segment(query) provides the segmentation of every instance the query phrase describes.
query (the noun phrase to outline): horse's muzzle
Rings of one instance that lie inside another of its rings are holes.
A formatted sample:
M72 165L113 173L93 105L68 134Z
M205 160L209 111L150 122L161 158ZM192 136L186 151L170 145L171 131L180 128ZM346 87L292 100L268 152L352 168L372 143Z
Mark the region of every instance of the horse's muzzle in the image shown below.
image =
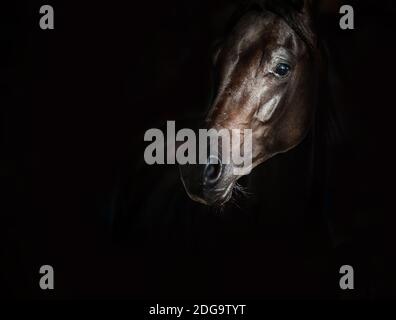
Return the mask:
M221 175L222 171L222 163L220 159L216 156L210 156L204 169L203 174L204 187L210 187L215 185L218 181Z
M187 193L192 200L208 205L221 205L229 199L230 186L226 183L225 174L228 170L226 165L222 164L221 160L216 156L211 155L208 159L206 164L201 164L193 165L189 164L185 165L180 165L181 178Z

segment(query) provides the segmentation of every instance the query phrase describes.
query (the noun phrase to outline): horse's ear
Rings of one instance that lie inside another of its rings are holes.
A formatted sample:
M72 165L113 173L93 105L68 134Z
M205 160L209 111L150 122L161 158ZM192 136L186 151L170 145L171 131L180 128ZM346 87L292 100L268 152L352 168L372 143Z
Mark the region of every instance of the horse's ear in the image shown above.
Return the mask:
M300 10L301 14L306 18L304 19L310 19L308 20L314 21L316 17L317 9L319 1L315 0L295 0L300 2Z
M297 13L296 20L300 21L300 26L303 30L304 34L307 36L308 40L312 45L316 44L317 38L317 32L318 12L318 8L319 0L291 0L295 1L298 6L298 10L296 10Z
M314 21L318 6L321 0L265 0L264 2L266 7L284 15L294 14L297 13L300 19L303 19L307 21Z
M319 5L322 0L247 0L250 7L255 5L262 9L271 11L279 15L288 22L290 26L300 33L298 34L303 37L312 47L316 47L317 43L317 29L316 27L318 19L318 15L317 14ZM330 1L339 1L337 0L327 0Z
M289 6L290 6L295 10L302 12L312 12L312 11L314 4L318 1L312 0L285 0L287 1Z

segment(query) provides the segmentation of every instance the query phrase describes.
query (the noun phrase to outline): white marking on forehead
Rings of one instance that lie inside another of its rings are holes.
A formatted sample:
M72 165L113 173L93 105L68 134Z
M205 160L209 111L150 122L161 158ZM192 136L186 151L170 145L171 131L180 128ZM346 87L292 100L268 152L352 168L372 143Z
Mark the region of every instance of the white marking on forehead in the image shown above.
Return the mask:
M277 106L280 100L280 94L276 94L267 102L264 105L260 106L255 115L255 118L262 122L268 121L271 117Z

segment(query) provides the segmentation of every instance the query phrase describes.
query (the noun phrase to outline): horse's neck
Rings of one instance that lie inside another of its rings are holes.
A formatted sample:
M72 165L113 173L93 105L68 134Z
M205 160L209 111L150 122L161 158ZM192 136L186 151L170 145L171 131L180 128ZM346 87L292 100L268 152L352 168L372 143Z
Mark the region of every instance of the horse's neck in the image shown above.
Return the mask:
M329 237L329 241L334 245L337 241L332 233L333 226L332 223L332 214L329 210L327 201L329 197L329 173L331 169L333 155L332 153L333 147L340 143L342 136L342 132L333 100L334 93L330 85L328 74L325 74L323 79L321 79L315 117L311 132L310 139L310 196L311 214L322 219Z

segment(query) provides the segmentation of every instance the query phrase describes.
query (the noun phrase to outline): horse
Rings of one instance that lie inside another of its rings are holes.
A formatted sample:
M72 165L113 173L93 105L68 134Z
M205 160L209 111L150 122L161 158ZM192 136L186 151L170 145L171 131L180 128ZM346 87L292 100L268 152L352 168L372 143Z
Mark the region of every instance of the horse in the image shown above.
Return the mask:
M114 198L111 211L114 242L126 245L145 261L146 273L150 274L150 280L143 290L148 295L160 296L164 287L171 288L163 294L168 298L172 296L214 297L223 296L258 296L265 284L266 292L272 296L294 295L298 286L308 293L322 291L325 286L332 287L327 276L319 276L310 282L321 288L310 288L304 280L314 268L304 258L314 256L330 260L324 263L325 269L333 262L324 254L334 241L326 205L326 182L329 152L337 130L337 117L332 107L326 50L319 37L316 28L314 1L263 1L252 1L240 8L232 18L224 38L214 50L214 92L212 102L203 122L203 127L229 130L251 128L253 135L252 159L254 168L249 175L239 176L231 174L233 164L213 163L209 162L205 165L153 166L136 169L125 179ZM271 281L263 275L281 271L283 278ZM145 177L140 182L135 181L138 174ZM190 125L201 127L200 119ZM296 265L293 270L286 268L292 264ZM236 272L244 276L235 279ZM277 263L268 264L268 259Z
M325 64L324 56L315 28L313 1L255 1L243 10L234 27L217 48L213 57L216 76L214 99L204 121L205 128L218 130L251 129L253 137L253 146L250 152L254 168L276 155L291 150L302 142L315 122L315 114L321 112L317 108L320 84L324 82ZM182 180L186 190L191 199L209 205L221 205L229 201L241 175L232 174L236 166L233 162L226 164L221 163L222 150L209 155L206 165L184 165L180 167ZM244 146L244 137L241 133L240 146L233 144L230 149Z

